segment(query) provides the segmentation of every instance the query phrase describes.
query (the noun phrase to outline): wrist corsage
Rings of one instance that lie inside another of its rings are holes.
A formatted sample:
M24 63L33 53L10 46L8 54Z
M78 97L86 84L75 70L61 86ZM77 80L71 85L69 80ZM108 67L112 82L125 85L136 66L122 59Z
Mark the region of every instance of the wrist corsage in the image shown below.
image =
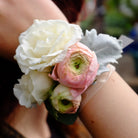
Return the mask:
M89 86L95 82L96 76L106 71L108 71L107 64L117 62L116 60L121 57L122 49L122 45L121 41L111 36L105 34L101 34L97 35L97 33L95 29L88 31L84 35L81 29L78 25L70 24L68 22L59 20L35 20L33 24L24 32L19 36L19 45L16 50L15 58L21 70L25 74L18 81L20 82L14 86L14 94L19 101L20 105L22 105L28 108L34 107L36 104L40 104L44 102L49 112L54 116L56 120L66 124L72 124L77 117L81 101L81 96Z

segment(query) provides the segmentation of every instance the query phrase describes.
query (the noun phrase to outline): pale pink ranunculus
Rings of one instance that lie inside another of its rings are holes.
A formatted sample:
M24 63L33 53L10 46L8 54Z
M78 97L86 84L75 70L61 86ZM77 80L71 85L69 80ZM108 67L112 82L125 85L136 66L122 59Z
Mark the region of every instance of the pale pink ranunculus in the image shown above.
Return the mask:
M50 73L50 77L55 80L60 82L61 84L74 89L72 92L72 95L76 97L77 96L80 94L81 94L88 88L90 84L92 84L95 79L99 66L96 55L93 50L92 52L88 47L83 44L79 42L78 42L71 46L70 46L66 55L66 56L63 61L55 65L54 69L53 70L51 75Z
M71 92L71 88L69 88L65 86L64 86L61 84L57 85L56 87L51 94L51 95L50 99L53 106L58 112L63 113L71 114L76 113L80 105L81 99L81 95L78 95L78 96L74 98L71 93L70 90Z

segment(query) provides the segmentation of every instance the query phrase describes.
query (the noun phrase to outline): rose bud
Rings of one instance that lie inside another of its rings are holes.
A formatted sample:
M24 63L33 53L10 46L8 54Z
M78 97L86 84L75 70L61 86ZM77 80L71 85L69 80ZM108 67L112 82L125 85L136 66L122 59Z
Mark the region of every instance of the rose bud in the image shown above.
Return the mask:
M77 96L83 92L88 88L90 84L92 84L95 79L99 66L96 55L93 50L92 52L88 47L83 44L79 42L78 42L71 46L70 46L67 52L65 59L61 62L55 65L55 66L50 77L55 80L66 86L71 88L75 88L78 93L73 93L74 96Z
M78 96L74 98L71 93L70 90L71 92L71 88L66 87L60 84L54 89L50 98L50 99L53 106L58 112L63 113L71 114L75 113L78 109L80 105L81 99L81 95Z

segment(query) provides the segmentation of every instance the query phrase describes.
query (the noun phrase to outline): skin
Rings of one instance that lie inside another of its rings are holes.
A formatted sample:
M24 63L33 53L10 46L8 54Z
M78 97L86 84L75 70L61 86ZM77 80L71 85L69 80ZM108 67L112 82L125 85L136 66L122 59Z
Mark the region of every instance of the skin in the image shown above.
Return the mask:
M93 136L95 138L134 138L138 137L138 96L128 85L116 72L113 72L111 76L107 82L106 81L103 87L98 90L95 95L91 97L91 98L82 109L80 113L80 118ZM86 92L89 96L88 97L94 92L93 90L93 86L90 86L86 91ZM85 97L82 102L85 102Z
M0 0L0 57L2 57L6 58L10 60L13 60L13 56L18 45L18 37L20 33L24 31L32 24L34 19L46 19L44 20L54 19L67 20L66 18L56 5L50 0ZM29 138L49 138L51 134L50 133L49 128L46 122L48 112L47 111L43 103L40 105L34 108L28 109L19 105L17 107L10 115L6 120L6 122L12 126L14 128L20 133L26 137Z
M25 137L28 138L49 138L51 137L51 133L50 132L49 127L46 121L47 119L48 111L46 109L44 104L41 104L34 108L27 108L23 106L18 105L16 109L10 115L7 119L6 122L21 134Z
M18 44L18 37L20 33L24 31L32 24L34 19L46 19L44 20L53 19L57 19L66 20L65 16L63 14L51 0L0 0L0 56L2 56L6 58L12 59L14 54L15 54L15 49L17 48Z
M115 71L109 79L102 88L98 90L97 94L93 97L91 99L85 106L80 113L80 117L92 135L96 138L133 138L138 137L138 97L135 93L122 79ZM60 10L49 0L0 0L0 56L10 59L14 56L15 50L18 45L18 38L19 34L30 26L35 18L40 19L57 19L66 20L66 19ZM16 109L10 116L7 120L8 123L16 129L22 134L26 137L31 137L35 138L35 136L42 138L51 136L48 129L45 133L47 126L45 122L47 116L47 112L43 104L33 109L27 109L23 107L19 106ZM86 91L92 93L92 86ZM84 98L82 102L86 101Z

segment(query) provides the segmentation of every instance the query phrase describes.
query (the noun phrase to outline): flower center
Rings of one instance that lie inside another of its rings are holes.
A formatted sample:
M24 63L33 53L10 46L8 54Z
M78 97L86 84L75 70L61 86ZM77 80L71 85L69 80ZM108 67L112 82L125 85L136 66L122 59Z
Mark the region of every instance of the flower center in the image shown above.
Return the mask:
M60 99L59 100L58 104L59 110L62 114L63 111L63 113L68 111L69 109L73 107L73 106L72 102L67 99L64 98L63 100L62 98Z
M89 65L89 62L87 56L83 54L79 53L75 53L71 55L70 64L69 62L70 69L72 72L73 73L77 74L75 75L79 75L83 73L84 73Z
M71 101L65 99L61 100L61 103L64 105L69 105L71 103L69 102Z
M74 67L77 69L79 69L81 65L81 59L77 59L74 63Z

